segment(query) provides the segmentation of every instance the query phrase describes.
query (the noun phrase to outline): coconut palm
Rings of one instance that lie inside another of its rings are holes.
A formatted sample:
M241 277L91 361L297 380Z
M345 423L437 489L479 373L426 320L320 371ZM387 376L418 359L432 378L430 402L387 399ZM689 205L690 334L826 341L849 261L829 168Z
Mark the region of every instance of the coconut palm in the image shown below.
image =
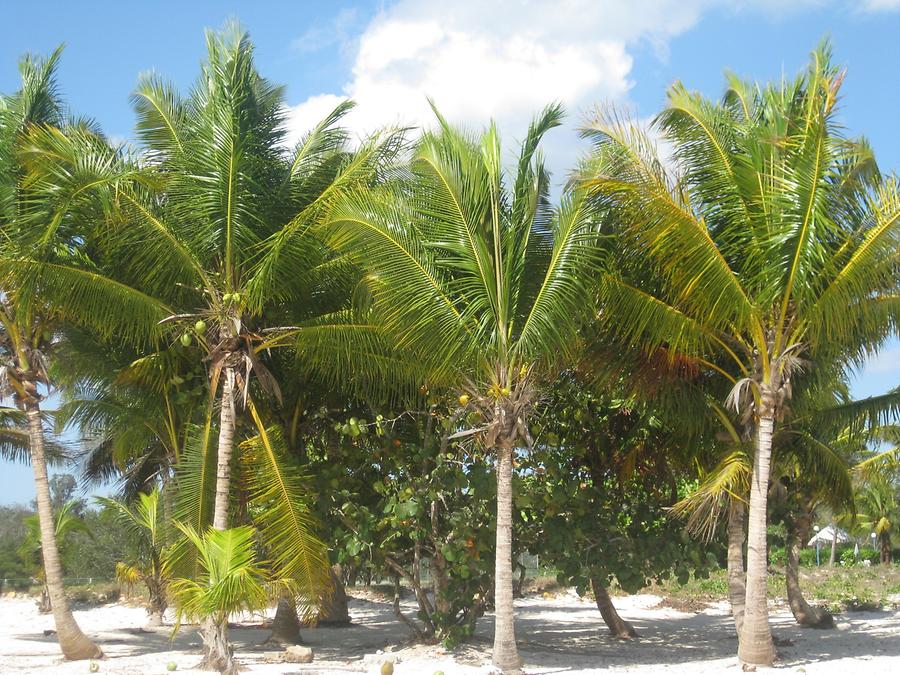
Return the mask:
M857 501L857 517L859 526L865 531L870 531L874 532L878 540L880 548L880 560L882 564L888 564L892 562L892 548L891 535L896 531L900 516L896 484L882 476L875 476L866 481L859 491Z
M260 76L254 66L252 46L246 33L232 24L221 33L207 32L207 58L196 86L184 97L154 74L143 78L133 96L141 154L123 161L95 180L117 185L116 197L108 202L94 236L122 285L140 288L174 308L165 322L170 338L169 350L187 350L208 368L210 394L218 409L218 428L209 414L185 441L177 478L182 503L175 513L202 533L210 522L217 529L228 528L233 500L231 473L236 462L255 459L263 463L243 474L261 470L281 472L281 457L272 429L255 412L250 416L265 450L236 458L235 420L239 408L252 409L253 396L279 397L278 384L264 363L269 321L282 321L288 305L294 345L307 345L312 356L323 361L344 351L330 340L330 326L344 323L349 296L344 263L334 257L308 232L345 188L370 181L396 145L396 133L367 140L353 154L344 149L347 133L336 125L352 105L344 102L302 139L291 153L284 148L282 91ZM276 563L292 562L284 568L309 575L301 585L309 601L328 584L328 565L323 546L310 535L302 504L292 502L282 522L291 524L290 534L265 541ZM256 485L291 485L285 474L277 473ZM277 509L256 511L259 518L279 518ZM46 158L70 157L59 147ZM289 487L281 495L296 500L299 493ZM210 509L204 502L212 486L215 495ZM180 374L160 368L167 378ZM276 531L262 525L263 534Z
M584 131L596 146L578 181L618 221L620 236L655 275L653 283L611 271L602 278L604 310L599 319L624 347L653 357L662 350L701 358L710 377L721 377L733 387L728 400L753 426L756 448L750 487L746 606L738 657L748 664L770 664L775 656L766 607L766 514L773 431L788 412L796 374L846 360L858 363L897 327L898 303L896 269L900 231L900 192L894 179L881 180L867 144L843 136L835 116L843 73L832 65L825 45L813 54L809 68L799 77L768 86L754 85L730 76L725 99L716 104L676 83L656 124L673 149L671 161L662 163L645 131L614 113L602 113Z
M40 571L37 576L43 581L41 600L38 607L42 613L50 612L52 608L46 574L41 563L42 557L42 536L39 516L35 514L26 518L26 536L17 552L29 564L35 565ZM60 550L66 550L69 537L76 532L86 533L90 537L94 536L86 524L76 513L77 500L70 500L62 505L54 517L54 534L57 545Z
M576 351L576 327L592 306L588 283L597 262L597 249L589 212L577 195L567 195L556 209L547 199L549 180L538 149L544 133L561 123L561 107L549 106L531 124L511 176L504 174L499 133L494 125L477 137L450 126L437 112L438 130L424 134L413 150L408 170L378 187L352 194L335 206L322 229L327 243L356 262L365 273L363 300L368 318L409 364L427 371L424 389L455 388L461 406L478 425L460 435L478 436L485 447L496 453L497 497L494 664L507 673L520 668L514 633L512 567L512 476L516 451L530 443L528 424L534 400Z
M176 338L187 348L197 343L208 368L211 389L219 401L216 490L213 524L219 530L228 526L231 466L234 443L235 406L248 402L252 375L262 389L277 397L277 385L258 357L266 316L273 306L295 298L313 299L304 305L323 314L340 308L345 296L328 305L327 254L317 240L303 234L345 185L367 180L387 146L372 142L352 155L343 150L347 134L336 125L351 106L343 103L310 132L288 156L284 149L282 90L260 76L254 66L252 45L246 33L232 24L221 33L207 32L207 59L195 88L185 98L155 75L144 77L133 95L143 171L118 196L115 230L109 234L105 254L121 261L117 271L123 281L165 298L176 310L169 318ZM262 268L257 264L263 243L277 236L279 255L270 254ZM290 270L281 261L284 257L291 260Z
M254 539L255 531L247 526L222 530L211 528L203 535L189 526L178 523L179 527L197 551L201 570L196 578L176 578L171 581L170 590L176 609L176 631L183 620L198 621L212 619L211 623L216 629L216 646L211 650L218 658L208 665L226 675L233 675L239 672L233 658L233 649L227 640L225 629L230 614L242 611L258 611L266 608L271 600L285 584L273 581L257 555Z
M144 584L147 588L149 599L148 613L151 625L161 625L167 606L167 599L166 595L168 580L165 570L165 547L167 542L166 529L169 525L163 513L159 489L155 489L149 493L140 493L134 503L130 504L120 499L98 498L99 502L114 512L124 531L133 537L137 545L136 557L129 561L118 561L116 565L116 576L122 582L130 586L139 582Z
M60 53L59 49L46 59L24 57L20 63L23 85L18 93L0 98L0 227L4 231L0 252L0 353L3 395L11 395L27 420L31 463L34 474L45 571L60 645L65 656L71 659L95 658L103 652L80 631L72 616L63 590L61 568L55 539L47 473L41 402L51 382L48 373L59 328L75 320L105 336L115 333L129 337L162 318L159 304L106 278L87 263L73 214L85 207L85 201L62 185L48 192L46 182L33 178L27 163L28 150L34 135L65 138L67 143L86 151L92 159L81 164L86 171L110 156L100 148L108 148L89 123L68 121L63 115L55 75Z

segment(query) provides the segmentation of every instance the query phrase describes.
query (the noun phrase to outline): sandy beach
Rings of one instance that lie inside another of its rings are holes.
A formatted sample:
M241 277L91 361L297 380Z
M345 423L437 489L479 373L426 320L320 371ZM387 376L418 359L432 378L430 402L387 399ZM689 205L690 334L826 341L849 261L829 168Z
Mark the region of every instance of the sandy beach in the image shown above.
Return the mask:
M526 673L583 675L605 672L692 674L742 672L736 660L736 641L724 602L697 612L684 612L661 606L659 596L639 595L615 599L621 614L637 628L640 639L621 642L608 635L592 602L569 592L554 598L530 597L517 601L519 642ZM250 673L377 673L383 660L394 659L396 675L441 673L474 675L490 673L491 616L483 617L473 640L449 653L439 646L410 643L407 629L395 619L389 602L356 598L349 603L353 624L347 627L320 627L303 631L304 643L315 650L315 662L305 665L282 663L279 648L263 644L268 634L265 615L235 617L235 626L230 633L241 670ZM836 617L836 629L823 631L799 628L785 607L773 607L772 621L780 658L776 670L813 674L887 673L900 671L900 611L847 612ZM177 663L177 672L199 673L191 668L199 661L200 639L194 626L185 627L171 640L171 626L146 630L144 608L120 603L74 612L81 627L101 644L107 657L98 663L100 673L145 674L165 673L169 662ZM53 637L44 634L53 628L52 616L39 614L31 598L3 598L0 602L0 673L55 673L63 674L88 673L88 662L64 662Z

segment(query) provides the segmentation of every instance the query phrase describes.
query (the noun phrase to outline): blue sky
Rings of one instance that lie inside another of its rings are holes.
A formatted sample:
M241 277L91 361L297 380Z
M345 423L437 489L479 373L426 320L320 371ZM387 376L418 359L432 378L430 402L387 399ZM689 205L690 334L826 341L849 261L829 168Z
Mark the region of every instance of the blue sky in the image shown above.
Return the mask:
M154 69L185 89L194 81L204 52L203 31L236 16L256 43L258 66L265 76L286 86L290 135L298 136L343 97L351 96L360 103L349 122L360 135L387 123L428 123L426 96L432 96L449 118L476 126L496 117L505 136L519 138L531 114L551 100L561 100L569 111L569 127L550 137L546 150L550 164L560 174L582 151L573 129L592 107L607 100L632 107L640 117L651 117L664 102L666 87L676 79L713 97L722 91L725 68L752 79L774 79L802 68L811 49L825 36L832 40L836 60L847 67L841 118L851 133L869 137L883 170L900 172L900 80L896 43L900 30L900 0L566 0L540 2L465 0L448 3L436 0L388 2L68 2L58 1L10 3L0 35L0 92L17 89L16 59L24 52L44 53L65 42L60 81L72 111L96 118L114 139L128 140L134 125L128 98L140 72ZM875 395L900 384L900 343L893 340L856 380L855 395ZM0 504L32 499L29 468L0 465Z

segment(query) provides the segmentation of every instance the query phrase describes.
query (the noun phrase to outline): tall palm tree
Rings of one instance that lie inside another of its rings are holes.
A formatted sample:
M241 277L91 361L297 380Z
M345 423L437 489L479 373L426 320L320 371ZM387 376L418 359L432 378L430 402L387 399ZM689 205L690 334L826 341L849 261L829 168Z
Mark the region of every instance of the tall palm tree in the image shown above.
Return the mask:
M210 442L217 429L211 415L184 445L179 482L189 504L175 511L201 533L210 522L218 530L228 529L233 498L231 471L237 460L261 462L251 470L277 471L269 483L283 485L288 516L270 508L257 515L292 524L287 536L263 526L274 538L264 542L286 571L306 575L300 585L310 602L328 583L327 557L322 544L310 535L309 522L285 473L277 434L254 412L252 397L262 392L278 400L278 386L260 354L272 345L265 336L269 320L282 318L281 307L294 304L292 328L304 328L293 342L312 345L314 354L341 353L322 336L333 322L341 322L349 298L346 283L331 284L342 276L343 267L308 232L345 188L369 181L393 150L397 136L389 134L364 142L355 153L346 151L347 134L337 124L352 105L344 102L306 135L291 153L284 148L283 91L260 76L254 65L252 43L235 24L222 31L206 33L207 57L196 85L185 98L154 74L143 78L133 96L141 152L96 176L95 182L117 186L115 197L104 202L104 215L92 234L121 284L143 290L173 308L165 322L173 350L187 350L208 368L210 397L218 404L218 444ZM244 457L236 458L235 419L243 405L260 435ZM46 162L65 155L74 166L78 160L55 147ZM214 499L210 510L203 504L213 477ZM207 645L216 644L216 631L209 627ZM260 480L257 498L264 499L266 481Z
M72 215L85 204L67 190L46 191L46 185L34 180L27 165L28 147L35 134L63 138L83 149L106 147L89 123L69 121L63 117L55 74L60 55L59 49L46 59L24 57L20 63L23 85L18 93L0 98L0 228L4 233L0 251L0 353L3 395L11 394L27 420L31 463L34 475L45 572L61 649L68 659L97 658L103 652L81 632L70 612L62 584L62 573L55 539L46 465L47 461L40 404L51 382L48 373L59 326L76 320L106 336L116 332L130 336L163 316L158 302L122 287L91 268L81 252L84 240L77 236ZM91 154L101 162L107 155L99 151Z
M604 113L584 131L595 143L594 153L584 166L578 183L618 220L620 236L631 245L632 259L644 258L654 282L610 271L602 278L604 310L598 319L617 335L622 346L652 356L663 350L700 357L710 377L723 377L733 388L728 400L753 426L756 449L750 488L746 604L738 657L747 664L769 664L775 658L766 605L766 520L772 440L776 424L788 413L795 374L845 360L858 362L896 328L900 308L896 272L900 226L900 191L894 178L882 182L867 144L844 137L835 117L843 73L832 65L827 45L814 52L808 70L799 77L768 86L753 85L730 76L727 94L720 103L712 102L676 83L670 91L668 105L655 122L673 149L671 161L663 164L646 132L613 113Z
M494 664L507 673L520 668L514 633L512 566L512 478L516 451L531 442L527 422L537 395L575 354L577 325L592 307L589 282L597 262L597 246L586 204L576 195L567 195L556 209L547 202L549 179L538 150L544 133L561 123L562 110L555 105L544 110L530 126L511 177L504 174L499 133L493 124L477 138L451 126L437 112L438 130L424 134L413 150L408 168L378 187L354 193L336 205L322 228L327 243L359 265L365 274L361 304L367 307L367 318L406 360L406 369L419 368L428 373L423 387L456 389L461 407L480 423L463 434L478 435L485 447L496 453L497 497Z

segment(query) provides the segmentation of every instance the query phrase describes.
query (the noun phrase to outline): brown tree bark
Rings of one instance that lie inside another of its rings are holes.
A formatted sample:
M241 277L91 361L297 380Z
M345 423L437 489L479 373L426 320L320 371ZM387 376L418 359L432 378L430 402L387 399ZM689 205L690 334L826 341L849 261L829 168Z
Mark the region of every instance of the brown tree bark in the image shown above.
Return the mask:
M276 611L272 626L272 632L265 642L286 645L292 645L301 644L300 622L297 613L295 598L289 594L282 594L278 600Z
M66 659L73 660L100 658L104 655L102 650L81 631L72 614L64 591L62 569L55 537L55 523L51 500L43 441L43 433L36 384L28 381L25 385L29 398L24 404L27 415L32 467L34 476L37 508L39 520L44 571L59 644Z
M227 616L221 616L209 622L202 634L205 655L197 669L218 671L224 675L237 675L238 669L233 654L233 649L227 639Z
M217 450L217 467L215 497L213 516L213 529L226 530L229 526L230 488L230 473L233 448L234 422L234 404L233 397L234 371L229 365L222 368L222 389L220 403L220 425ZM222 625L216 625L212 619L205 620L202 625L203 640L205 653L202 663L214 669L213 663L225 663L224 651L214 655L209 649L218 648L219 640L224 640L227 646L227 617L224 617Z
M514 623L512 564L512 448L497 446L497 510L495 566L495 625L492 662L503 674L519 673L522 664L517 651Z
M732 499L729 508L727 530L728 538L727 561L727 576L729 596L736 633L740 637L742 630L745 610L746 590L743 549L745 535L744 520L745 505L737 499Z
M627 639L639 637L632 625L628 622L621 618L613 604L603 580L598 575L592 575L590 581L596 604L606 625L609 629L611 634L620 639Z
M885 531L880 536L880 544L881 548L880 559L881 564L892 564L892 546L889 532Z
M331 581L332 593L324 601L318 615L318 623L332 626L349 625L351 621L348 606L348 600L342 578L342 568L338 563L330 568L329 573Z
M739 641L738 658L743 664L769 666L774 662L775 653L768 616L767 595L767 549L766 540L767 518L767 503L774 422L775 395L771 388L763 385L758 409L757 444L752 474L749 505L748 548L744 621Z
M824 609L810 606L803 597L799 582L799 560L800 538L797 531L801 532L805 529L786 522L786 563L785 568L786 588L789 605L796 621L799 625L815 628L834 628L833 616Z
M234 405L233 396L234 374L232 367L226 366L222 371L222 385L220 415L220 425L217 450L217 467L213 527L218 530L226 530L229 526L230 486L230 476L234 429Z
M834 567L836 561L837 539L837 528L835 523L831 523L832 533L832 537L831 548L828 565L830 567Z

